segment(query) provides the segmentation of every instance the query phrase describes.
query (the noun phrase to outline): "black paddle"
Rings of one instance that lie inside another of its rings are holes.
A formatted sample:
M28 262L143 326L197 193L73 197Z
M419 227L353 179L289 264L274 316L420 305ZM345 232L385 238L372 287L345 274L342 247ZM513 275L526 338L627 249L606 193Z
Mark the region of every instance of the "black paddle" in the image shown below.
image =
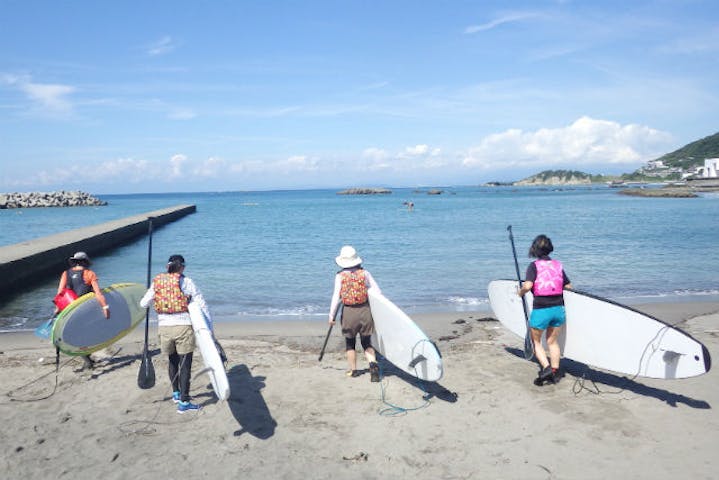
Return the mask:
M319 356L318 361L322 361L324 355L325 349L329 339L334 324L331 324L327 332L325 340ZM341 316L342 305L340 305L337 310L335 317L335 322L339 316L340 318Z
M148 350L149 318L149 306L146 311L145 333L143 354L139 372L138 373L138 384L139 388L144 389L152 388L155 384L155 370ZM148 247L147 287L150 288L151 276L152 239L152 220L151 216L148 220L148 236L149 240Z
M526 332L524 346L524 355L527 360L531 359L534 354L534 349L530 331L528 313L525 297L521 297L525 320L526 328ZM509 238L511 243L519 288L522 288L522 283L520 273L511 225L506 228L509 232Z

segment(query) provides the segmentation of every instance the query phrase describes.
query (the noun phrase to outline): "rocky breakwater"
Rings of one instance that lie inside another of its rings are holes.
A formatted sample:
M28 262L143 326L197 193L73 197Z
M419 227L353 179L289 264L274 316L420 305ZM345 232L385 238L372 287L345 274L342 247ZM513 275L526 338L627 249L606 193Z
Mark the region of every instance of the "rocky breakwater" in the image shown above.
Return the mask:
M95 206L102 206L107 205L107 202L94 197L88 193L77 191L59 191L56 192L7 193L0 194L0 209L26 208L49 207Z
M386 194L390 194L393 192L389 189L383 188L349 188L351 189L344 190L336 193L339 195L363 195Z

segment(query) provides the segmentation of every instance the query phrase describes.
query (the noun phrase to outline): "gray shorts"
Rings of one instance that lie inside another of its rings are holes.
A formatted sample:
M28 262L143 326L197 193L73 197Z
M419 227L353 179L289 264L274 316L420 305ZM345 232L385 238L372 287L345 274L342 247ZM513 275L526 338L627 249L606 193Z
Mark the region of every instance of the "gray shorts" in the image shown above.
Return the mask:
M186 325L179 326L162 326L158 328L159 340L162 353L169 355L176 353L182 355L193 352L195 348L195 338L192 326Z

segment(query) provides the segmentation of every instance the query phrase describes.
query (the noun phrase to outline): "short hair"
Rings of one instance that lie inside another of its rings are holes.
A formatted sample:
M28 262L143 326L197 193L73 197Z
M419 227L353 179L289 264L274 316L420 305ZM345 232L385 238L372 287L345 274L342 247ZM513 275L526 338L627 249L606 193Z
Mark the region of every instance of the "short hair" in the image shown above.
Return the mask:
M175 254L170 256L167 263L167 267L168 273L176 273L180 271L185 265L185 261L183 255Z
M75 259L71 258L67 261L71 267L80 266L87 268L90 266L90 261L87 259Z
M550 254L553 250L553 245L550 238L543 234L539 234L534 240L529 250L529 257L539 258Z

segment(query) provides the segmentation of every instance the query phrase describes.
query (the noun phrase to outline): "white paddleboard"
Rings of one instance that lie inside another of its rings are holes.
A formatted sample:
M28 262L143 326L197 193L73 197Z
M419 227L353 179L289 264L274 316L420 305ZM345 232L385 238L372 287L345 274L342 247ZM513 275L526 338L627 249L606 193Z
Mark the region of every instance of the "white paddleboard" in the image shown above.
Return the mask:
M443 368L441 356L437 348L411 318L384 296L375 292L372 288L368 292L370 306L375 327L375 333L372 337L372 344L377 351L394 365L409 374L426 381L438 381L443 376Z
M567 320L559 341L563 356L596 367L624 374L653 378L667 379L693 377L710 371L711 358L705 346L681 330L646 314L613 301L574 290L564 290L564 296ZM488 289L490 304L498 320L507 328L521 338L525 337L526 325L521 299L517 294L518 284L517 280L496 280L489 283ZM528 311L532 309L532 296L530 292L526 296Z
M188 308L195 336L196 345L200 351L204 362L205 370L209 377L214 391L219 400L228 400L230 393L230 387L226 372L219 353L215 344L213 336L202 311L198 304L194 302L190 302Z

